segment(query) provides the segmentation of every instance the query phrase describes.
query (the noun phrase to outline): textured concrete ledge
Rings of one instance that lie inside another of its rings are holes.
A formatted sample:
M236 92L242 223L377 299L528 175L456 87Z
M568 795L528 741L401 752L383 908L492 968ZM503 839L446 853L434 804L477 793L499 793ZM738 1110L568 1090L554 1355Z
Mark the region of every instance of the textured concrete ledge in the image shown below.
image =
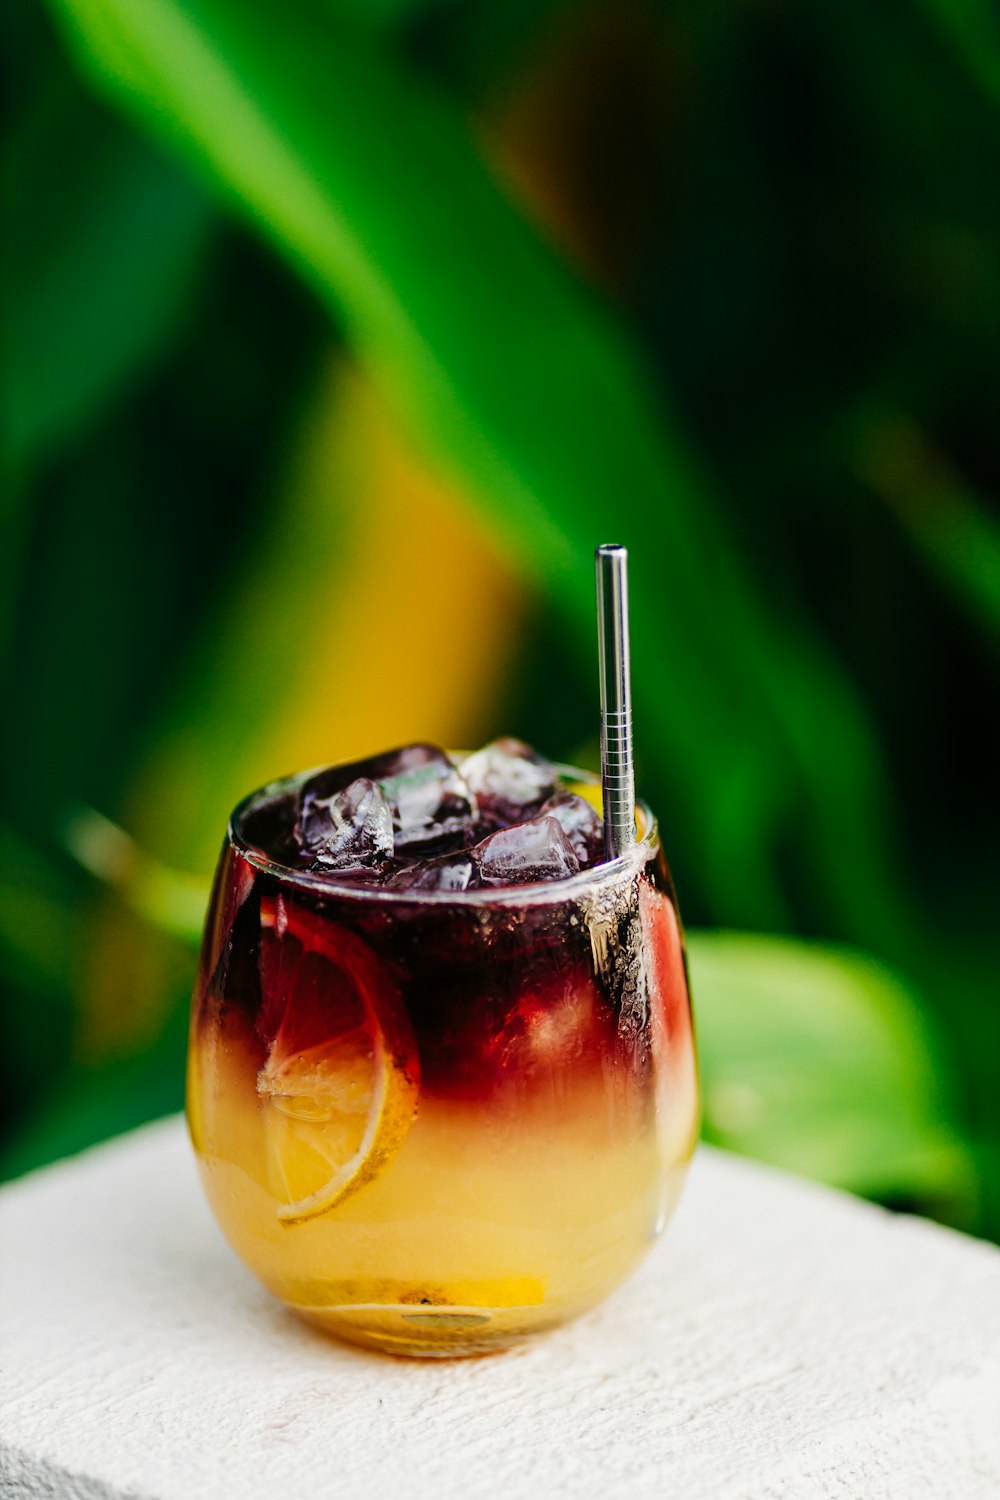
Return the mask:
M922 1222L891 1216L848 1198L703 1149L675 1222L637 1276L598 1312L522 1352L458 1363L397 1361L344 1348L300 1324L258 1287L225 1246L201 1200L181 1123L172 1119L13 1184L0 1192L0 1347L4 1380L0 1424L0 1496L77 1500L230 1500L580 1496L737 1500L824 1497L839 1500L995 1500L1000 1493L1000 1251Z

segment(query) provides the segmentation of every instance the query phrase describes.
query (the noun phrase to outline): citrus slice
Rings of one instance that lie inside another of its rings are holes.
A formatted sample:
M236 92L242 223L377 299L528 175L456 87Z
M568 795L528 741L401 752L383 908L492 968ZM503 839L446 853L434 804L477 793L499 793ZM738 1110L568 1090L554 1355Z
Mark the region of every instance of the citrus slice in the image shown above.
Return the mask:
M262 990L261 1024L270 1051L257 1077L257 1092L262 1102L270 1185L279 1202L277 1217L285 1224L299 1223L324 1214L379 1176L399 1151L415 1116L419 1080L418 1053L399 989L385 965L355 933L279 897L262 900L260 966Z

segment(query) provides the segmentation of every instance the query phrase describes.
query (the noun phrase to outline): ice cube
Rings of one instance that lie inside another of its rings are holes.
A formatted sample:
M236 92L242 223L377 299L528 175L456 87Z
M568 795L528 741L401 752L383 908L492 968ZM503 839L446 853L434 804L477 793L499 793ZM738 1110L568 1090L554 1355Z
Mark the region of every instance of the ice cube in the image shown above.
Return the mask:
M580 871L580 861L564 830L555 817L542 817L501 829L483 840L474 850L482 882L492 886L521 884L565 878Z
M549 816L555 818L566 834L579 859L581 867L600 862L604 856L603 821L592 805L580 795L567 791L560 791L546 801L539 812L538 817Z
M390 807L397 855L466 847L474 841L478 814L475 800L455 765L439 747L417 742L346 765L330 767L314 775L303 788L303 802L327 799L356 779L365 778L378 785Z
M462 775L478 803L480 813L487 823L499 827L521 822L531 818L546 800L557 790L558 780L554 767L521 740L505 736L467 757L461 764Z
M392 877L388 884L390 889L424 891L444 891L457 892L476 888L480 883L478 865L469 851L443 855L417 863L405 868Z
M369 777L358 777L341 790L324 797L306 790L295 832L300 849L313 857L315 869L341 872L378 870L392 858L394 845L392 813L388 801L378 786Z
M444 752L431 746L407 747L407 758L397 771L379 778L379 784L392 810L396 853L400 854L461 848L471 842L478 817L476 801L460 772ZM426 757L416 763L411 754L418 749Z

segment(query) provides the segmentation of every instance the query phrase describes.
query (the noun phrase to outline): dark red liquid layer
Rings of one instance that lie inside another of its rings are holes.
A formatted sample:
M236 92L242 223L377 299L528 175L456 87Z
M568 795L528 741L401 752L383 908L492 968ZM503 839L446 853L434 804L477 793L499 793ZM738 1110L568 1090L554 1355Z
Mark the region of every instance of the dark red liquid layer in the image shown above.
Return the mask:
M680 1027L690 1037L687 986L669 875L655 846L639 846L628 861L527 890L483 890L455 898L389 891L272 867L295 852L294 827L300 804L296 790L279 789L245 805L236 818L236 834L246 851L227 845L218 873L205 940L196 1009L197 1025L217 1027L231 1044L247 1051L248 1070L260 1069L279 1034L285 1051L305 1050L342 1031L371 1004L379 1015L403 1006L419 1052L420 1088L426 1096L512 1105L551 1096L589 1077L644 1086L652 1073L654 1039L665 1045ZM361 966L351 957L361 951L368 955Z
M337 961L344 931L361 938L373 957L363 980L378 1011L387 996L401 996L418 1046L421 1089L428 1096L511 1104L557 1093L589 1076L614 1073L640 1084L651 1068L651 1006L661 1005L666 1036L688 1022L687 990L679 947L668 932L642 935L638 901L621 920L617 954L605 965L597 964L583 903L578 899L492 914L485 928L477 910L394 904L390 911L343 896L288 891L275 875L253 869L240 854L227 853L215 913L206 942L198 1018L247 1050L247 1066L256 1073L280 1033L286 1050L304 1050L346 1030L363 1009L359 983ZM290 928L279 938L266 915L281 900ZM662 892L656 863L651 862L635 881ZM323 935L315 945L296 936L306 923ZM226 897L238 887L244 894L237 911Z

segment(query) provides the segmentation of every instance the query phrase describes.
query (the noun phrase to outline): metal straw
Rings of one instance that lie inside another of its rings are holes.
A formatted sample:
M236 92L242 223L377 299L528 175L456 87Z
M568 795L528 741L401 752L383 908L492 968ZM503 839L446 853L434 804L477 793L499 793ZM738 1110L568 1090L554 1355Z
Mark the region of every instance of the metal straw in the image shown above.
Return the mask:
M605 855L610 860L618 857L635 843L633 742L632 737L626 547L614 544L602 544L595 552L600 669L601 739Z

